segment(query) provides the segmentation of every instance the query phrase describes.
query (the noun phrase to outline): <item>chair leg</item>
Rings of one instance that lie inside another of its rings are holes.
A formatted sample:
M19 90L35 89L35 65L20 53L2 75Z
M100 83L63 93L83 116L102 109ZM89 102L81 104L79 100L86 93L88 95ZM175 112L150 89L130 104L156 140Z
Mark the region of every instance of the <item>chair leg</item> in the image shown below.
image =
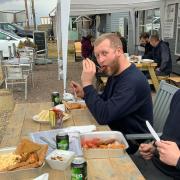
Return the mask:
M25 100L27 100L27 78L25 81Z
M7 90L7 81L5 79L5 87Z
M33 89L34 87L34 82L33 73L31 71L31 78Z

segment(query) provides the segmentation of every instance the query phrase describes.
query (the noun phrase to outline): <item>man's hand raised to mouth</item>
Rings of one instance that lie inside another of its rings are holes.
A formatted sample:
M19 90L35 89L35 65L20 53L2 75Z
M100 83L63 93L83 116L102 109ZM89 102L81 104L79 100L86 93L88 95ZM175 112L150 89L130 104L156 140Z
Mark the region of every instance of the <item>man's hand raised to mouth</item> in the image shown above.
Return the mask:
M81 76L82 86L84 87L90 85L92 85L93 79L95 77L96 71L96 66L94 62L87 58L88 59L83 60L83 70Z

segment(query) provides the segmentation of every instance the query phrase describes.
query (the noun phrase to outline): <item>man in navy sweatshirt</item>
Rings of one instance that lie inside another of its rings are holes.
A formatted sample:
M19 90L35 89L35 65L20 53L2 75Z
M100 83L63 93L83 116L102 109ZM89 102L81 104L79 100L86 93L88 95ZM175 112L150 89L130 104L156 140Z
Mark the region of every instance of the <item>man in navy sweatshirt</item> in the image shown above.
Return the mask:
M169 113L164 127L162 136L161 137L161 141L155 143L156 147L152 142L148 144L141 144L139 148L139 151L141 155L144 159L148 160L152 159L152 163L151 161L144 162L138 157L134 156L132 157L135 163L141 171L145 178L150 179L161 179L166 180L172 179L172 177L176 180L180 180L180 125L179 121L180 113L180 90L178 90L173 97L170 107L170 113ZM163 175L165 174L168 175L167 177Z
M131 64L125 56L122 49L122 44L119 38L116 34L112 33L102 34L95 42L94 45L94 52L98 62L104 73L106 73L109 77L104 91L100 96L93 86L93 78L95 77L96 69L94 62L88 59L83 60L83 69L81 79L82 87L79 83L72 82L71 86L73 87L79 97L84 98L87 106L94 117L99 124L104 125L108 125L112 130L116 130L122 132L123 134L146 133L150 132L147 129L145 122L147 119L152 125L153 119L153 112L151 94L149 85L146 78L140 70L138 70L134 64ZM132 153L137 150L138 146L129 142L130 147L135 147L128 152Z

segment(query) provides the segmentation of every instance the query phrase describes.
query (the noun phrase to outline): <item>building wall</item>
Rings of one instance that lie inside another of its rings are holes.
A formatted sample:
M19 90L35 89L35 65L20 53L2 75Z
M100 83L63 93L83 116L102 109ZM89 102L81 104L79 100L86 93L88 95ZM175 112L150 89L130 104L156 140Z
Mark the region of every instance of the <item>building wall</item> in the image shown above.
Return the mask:
M129 12L119 12L117 13L107 14L106 17L106 23L105 28L106 26L106 32L115 32L120 30L119 26L120 20L120 18L124 17L125 19L124 23L125 25L124 29L125 35L126 39L127 37L128 53L133 54L134 52L135 47L133 45L133 40L132 42L133 38L132 38L133 36L132 25L131 21L129 17Z
M111 16L111 32L114 32L119 31L119 22L120 18L124 18L123 17L128 19L129 17L129 12L120 12L118 13L112 13Z
M106 17L106 25L105 26L107 34L109 32L111 32L111 14L107 14Z
M120 18L124 17L125 18L128 20L129 16L129 12L119 12L117 13L107 14L106 17L106 25L105 23L106 32L114 32L119 31L119 22Z

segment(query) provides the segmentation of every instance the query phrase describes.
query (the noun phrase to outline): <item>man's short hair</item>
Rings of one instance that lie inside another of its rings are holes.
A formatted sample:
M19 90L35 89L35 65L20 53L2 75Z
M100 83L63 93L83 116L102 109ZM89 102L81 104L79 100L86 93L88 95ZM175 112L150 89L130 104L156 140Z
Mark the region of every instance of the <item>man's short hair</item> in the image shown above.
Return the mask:
M107 33L103 34L96 39L94 43L95 48L97 46L102 42L107 39L110 41L110 44L112 48L117 48L118 47L122 48L122 43L118 35L114 33Z
M149 38L149 34L146 32L142 33L140 36L140 40L142 38L146 39Z
M160 40L158 35L156 34L152 35L150 37L151 40L159 41Z

